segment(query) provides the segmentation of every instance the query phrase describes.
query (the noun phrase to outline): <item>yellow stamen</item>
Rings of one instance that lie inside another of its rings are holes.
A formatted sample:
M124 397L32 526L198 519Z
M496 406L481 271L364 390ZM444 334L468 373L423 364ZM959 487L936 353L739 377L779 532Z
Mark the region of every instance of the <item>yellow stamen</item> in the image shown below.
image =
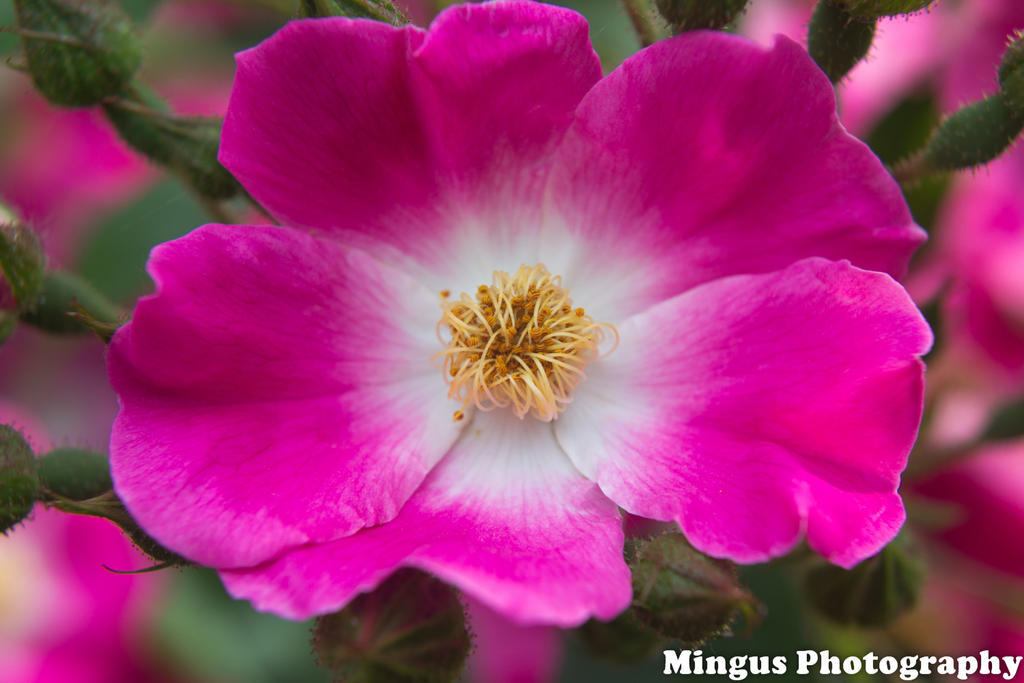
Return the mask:
M552 276L542 264L531 267L522 266L512 275L499 271L494 272L492 285L480 285L474 298L464 293L458 301L442 300L443 315L437 331L448 330L449 348L443 351L445 376L449 384L449 397L484 410L511 406L520 419L529 414L543 421L554 420L571 400L573 390L585 378L582 367L599 356L598 348L610 331L618 339L618 331L609 323L597 323L580 307L574 308L560 277ZM455 413L454 420L464 419L463 409Z

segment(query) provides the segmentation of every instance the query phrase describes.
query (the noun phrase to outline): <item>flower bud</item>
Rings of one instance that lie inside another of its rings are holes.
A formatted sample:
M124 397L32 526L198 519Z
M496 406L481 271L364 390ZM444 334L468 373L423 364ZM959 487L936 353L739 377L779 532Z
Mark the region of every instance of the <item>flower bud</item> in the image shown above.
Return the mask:
M313 633L313 647L319 663L342 680L363 683L429 681L456 681L462 670L471 645L463 608L455 592L437 579L416 570L399 570L371 593L360 595L341 611L319 618Z
M399 26L409 23L408 18L389 0L300 0L299 16L307 18L338 16L373 19Z
M660 13L672 27L675 33L698 29L721 29L735 20L745 9L749 0L656 0L656 5Z
M26 227L13 222L0 222L0 343L4 342L14 330L20 313L29 309L35 302L42 284L44 263L43 251L36 235Z
M757 600L740 585L735 565L725 560L713 559L697 551L679 534L667 534L638 544L633 558L628 560L632 573L634 599L631 611L639 621L669 639L695 644L722 633L738 613L742 612L749 621L757 612Z
M875 32L875 20L856 17L831 0L820 0L812 15L808 29L808 52L833 83L837 83L866 55L872 44Z
M1003 55L998 72L999 84L1008 104L1018 119L1024 119L1024 31L1018 30L1011 38Z
M77 276L65 272L50 271L45 274L42 288L32 308L22 315L22 320L46 331L57 334L80 334L88 332L90 327L79 320L83 311L92 319L112 323L117 322L121 316L120 310L95 288Z
M31 307L39 293L43 283L44 261L43 252L37 236L28 228L17 223L0 223L0 310L24 311Z
M878 627L886 625L913 607L917 600L926 575L926 566L918 550L908 539L907 533L903 532L879 553L849 570L829 564L822 565L809 571L804 585L811 603L823 614L838 623L868 627Z
M836 0L836 3L851 15L863 19L874 19L886 16L891 16L916 12L925 9L936 0Z
M112 484L107 457L103 454L72 448L60 448L45 454L37 460L36 467L40 483L45 489L58 495L73 500L80 501L98 496L111 490Z
M130 19L114 0L14 0L17 22L30 74L37 89L53 104L64 106L91 106L119 93L132 78L141 63L142 50Z
M222 120L215 117L179 116L125 101L107 102L104 109L111 123L126 142L153 161L172 170L204 197L217 200L228 199L238 194L241 188L235 179L220 163L217 158Z
M994 159L1007 149L1024 127L1024 116L1016 115L1005 93L1000 92L974 103L964 106L945 119L938 127L923 150L912 158L895 169L894 175L902 181L912 180L933 172L972 168L986 163Z
M35 457L30 447L22 435L10 425L0 425L0 533L5 534L30 514L39 493L39 483L35 467Z

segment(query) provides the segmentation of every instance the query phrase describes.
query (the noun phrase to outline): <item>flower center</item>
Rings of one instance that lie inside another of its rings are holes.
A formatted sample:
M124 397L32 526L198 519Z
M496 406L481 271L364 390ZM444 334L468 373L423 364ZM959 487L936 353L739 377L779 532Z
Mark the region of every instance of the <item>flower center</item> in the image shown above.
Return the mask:
M607 323L597 323L580 307L574 307L560 277L552 276L541 263L532 267L521 266L514 275L495 270L491 285L480 285L474 297L464 292L459 300L449 301L450 292L441 292L443 315L438 325L439 335L446 328L450 337L448 348L440 354L444 356L444 374L449 386L449 397L462 400L464 405L453 417L461 421L466 404L472 403L482 411L511 405L518 417L523 418L529 413L543 421L554 420L571 400L572 391L584 378L583 366L599 356L598 348L608 331L618 337L617 329Z

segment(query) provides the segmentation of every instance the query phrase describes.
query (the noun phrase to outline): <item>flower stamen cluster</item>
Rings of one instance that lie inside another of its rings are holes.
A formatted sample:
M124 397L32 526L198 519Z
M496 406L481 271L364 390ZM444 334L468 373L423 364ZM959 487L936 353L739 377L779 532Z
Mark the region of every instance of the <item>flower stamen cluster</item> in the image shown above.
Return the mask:
M554 420L571 400L573 390L585 377L582 367L597 357L607 331L618 339L617 329L607 323L596 323L581 306L575 308L559 276L552 276L543 264L530 267L523 265L513 275L495 270L491 286L481 284L473 298L464 292L457 301L449 301L450 292L441 292L443 315L438 325L439 336L446 327L450 338L449 347L439 355L444 355L444 373L449 385L449 397L463 400L463 409L455 412L454 419L461 420L466 406L471 402L482 411L511 405L520 419L530 414L543 421Z

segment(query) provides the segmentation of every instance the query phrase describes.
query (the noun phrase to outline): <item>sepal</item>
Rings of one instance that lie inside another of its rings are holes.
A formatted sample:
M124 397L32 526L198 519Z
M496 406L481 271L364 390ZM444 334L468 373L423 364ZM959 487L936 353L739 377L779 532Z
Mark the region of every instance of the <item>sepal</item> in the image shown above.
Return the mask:
M399 26L409 23L409 19L389 0L301 0L299 4L299 16L305 18L313 18L337 16L372 19Z
M913 607L916 603L926 576L925 561L917 548L905 530L879 553L849 570L830 564L824 564L809 570L805 580L806 593L811 603L826 617L841 624L868 627L880 627L888 624Z
M394 574L372 592L358 596L343 610L318 618L313 635L313 648L319 664L343 680L353 683L450 683L458 679L470 650L470 639L463 607L453 589L429 575L404 568Z
M742 613L749 623L756 619L760 607L757 599L740 584L735 564L726 560L711 558L695 550L681 534L667 534L645 541L638 541L633 552L626 558L632 572L634 599L630 611L638 621L666 638L688 644L697 644L725 632L732 621Z

